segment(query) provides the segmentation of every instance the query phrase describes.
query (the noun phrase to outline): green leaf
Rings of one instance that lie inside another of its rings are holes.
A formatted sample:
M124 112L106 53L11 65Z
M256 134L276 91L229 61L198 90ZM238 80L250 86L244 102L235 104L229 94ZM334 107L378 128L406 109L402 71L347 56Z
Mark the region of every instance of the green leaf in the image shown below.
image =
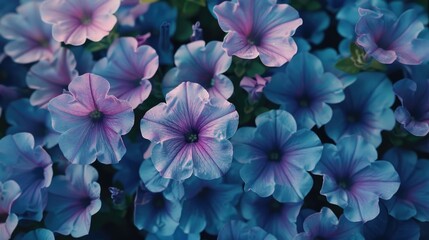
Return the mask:
M108 49L115 39L119 37L119 34L114 31L112 31L108 36L104 37L101 41L97 42L91 42L87 43L85 47L88 51L93 52L99 51L101 50Z
M252 77L256 75L256 74L261 75L265 72L266 69L264 65L258 61L252 61L246 68L246 75L250 76Z
M351 74L355 74L360 72L360 68L357 67L351 58L344 58L346 59L341 59L336 63L335 67L340 70L347 73Z
M191 18L197 14L200 10L200 5L197 4L188 0L186 1L185 1L181 10L183 17L187 18Z
M192 23L188 20L184 18L178 18L177 21L177 26L176 31L174 37L177 41L183 41L181 42L188 41L189 41L190 37L192 34Z
M185 1L190 2L198 5L202 7L205 7L206 5L206 1L204 0L187 0Z

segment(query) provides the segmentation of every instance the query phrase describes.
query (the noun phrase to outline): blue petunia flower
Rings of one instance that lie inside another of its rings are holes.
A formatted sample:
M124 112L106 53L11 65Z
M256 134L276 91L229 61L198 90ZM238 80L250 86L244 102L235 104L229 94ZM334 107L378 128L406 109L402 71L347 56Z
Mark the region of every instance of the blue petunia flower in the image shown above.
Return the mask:
M50 186L53 174L51 157L41 146L35 146L35 142L33 136L29 133L18 133L13 135L8 135L0 140L0 181L13 180L17 182L21 188L22 194L14 203L12 211L17 214L20 218L38 221L42 220L42 214L46 205L47 197L46 187Z
M330 121L332 116L332 110L328 104L338 103L344 100L343 85L337 77L331 73L325 73L321 60L309 53L298 53L287 66L284 72L274 74L271 80L264 89L265 96L271 101L275 103L280 104L280 108L290 112L296 120L298 127L312 128L315 124L319 127Z
M55 240L55 238L54 234L50 230L42 228L38 228L23 235L19 235L13 240Z
M45 220L46 227L53 231L65 235L71 234L71 236L77 238L88 234L91 223L91 216L98 212L101 207L100 193L101 189L99 184L96 182L98 178L98 174L96 169L89 165L82 165L72 164L66 170L65 175L55 176L49 189L48 205L46 209L47 213Z
M49 113L46 109L42 109L37 107L33 107L28 99L21 99L11 103L8 107L6 113L6 120L11 126L7 130L6 134L13 134L21 132L27 132L32 134L35 140L35 145L41 145L50 148L57 144L58 142L59 133L53 130L51 123L51 118Z
M231 222L226 223L220 232L217 239L220 240L250 240L248 239L257 240L274 240L278 239L261 228L257 226L252 226L242 221L234 220L229 221Z
M109 92L111 94L122 100L126 100L134 109L145 100L149 97L152 87L149 79L153 77L157 70L159 63L158 56L153 48L146 45L138 46L138 43L136 39L131 37L124 37L119 39L110 46L107 55L107 57L100 60L94 65L93 73L101 76L108 80L111 86Z
M321 159L313 171L316 174L323 175L323 182L321 194L325 195L330 203L340 206L344 209L344 215L349 221L356 222L361 221L366 222L375 218L379 213L378 203L380 198L386 200L390 199L397 191L400 184L400 180L398 174L390 162L380 160L376 161L377 156L377 152L374 146L359 136L354 135L342 138L336 145L328 144L324 145L323 153Z
M380 9L375 11L369 9L359 8L360 18L356 25L356 32L357 36L356 43L364 48L366 54L372 57L383 64L390 64L397 61L403 64L412 65L420 64L426 59L429 54L429 40L418 38L419 33L424 29L424 24L420 21L419 16L417 11L413 9L408 10L397 16L392 12L386 9Z
M328 207L323 207L320 212L312 214L305 219L303 225L305 231L301 233L294 237L294 240L307 240L318 239L341 240L365 240L361 233L362 224L348 221L343 215L338 219L334 213Z
M232 81L222 73L227 71L231 64L232 58L228 56L222 47L222 43L217 41L208 42L206 46L204 41L195 41L186 45L182 45L177 51L175 55L175 63L176 67L168 71L164 77L163 82L163 92L166 94L181 83L187 81L198 83L204 87L208 91L210 95L227 99L233 94L234 89Z
M160 236L169 236L173 234L178 226L182 211L181 199L177 195L172 193L172 191L167 191L155 193L151 192L141 187L137 191L137 193L134 204L134 224L139 230L144 229L152 233L154 233Z
M240 171L241 177L245 183L244 189L247 191L251 190L263 198L272 195L278 200L282 202L298 202L302 201L312 187L313 183L312 177L306 172L313 170L320 158L322 151L322 145L316 134L307 129L302 129L297 132L297 127L292 115L285 111L281 110L272 110L258 116L255 121L256 123L256 128L248 127L243 127L239 129L232 139L234 147L234 158L239 162L244 164Z
M65 157L73 163L88 164L97 160L105 164L118 163L126 152L121 136L129 132L134 124L134 114L130 105L123 100L118 99L112 95L107 95L110 88L108 81L103 78L93 74L86 74L76 77L68 86L70 92L66 92L50 101L48 106L52 119L52 125L55 130L61 133L59 140L59 145Z
M382 239L395 240L412 240L427 239L425 238L420 238L420 228L418 224L414 220L400 221L388 215L387 211L384 206L380 203L380 214L373 220L365 223L363 227L363 234L366 240L378 240Z
M363 136L366 140L376 146L380 145L381 141L381 130L392 130L396 122L393 113L390 108L395 100L391 81L383 73L367 72L357 74L357 80L344 91L346 96L344 101L334 106L332 120L326 124L325 129L328 136L337 142L344 136L357 135Z
M237 204L242 192L241 185L233 184L227 184L223 183L221 178L209 181L205 180L201 180L195 177L192 177L184 182L185 193L184 198L182 215L180 221L180 228L186 233L199 233L204 230L210 234L216 234L231 217L235 217L239 214L234 206Z
M249 224L259 226L269 233L273 235L278 239L292 239L297 233L296 221L303 202L291 203L282 203L276 200L272 197L262 198L252 192L248 192L243 195L240 205L242 216L249 221Z
M21 192L20 186L13 180L8 181L0 182L0 240L6 240L10 239L13 232L17 226L19 221L18 217L15 213L11 212L11 208L16 199L20 196ZM0 170L0 174L3 174L2 170Z
M154 145L151 158L156 168L164 178L179 180L188 179L192 174L206 180L218 178L225 174L231 165L233 152L232 145L229 140L236 131L238 124L238 114L233 104L223 98L212 96L200 85L196 83L184 82L168 93L166 97L166 103L160 103L145 113L140 125L141 133L144 138L151 140Z
M392 163L392 164L398 173L401 181L401 185L397 193L390 199L384 202L390 215L399 220L407 220L413 217L422 222L429 221L429 205L426 203L429 196L429 177L427 174L429 170L429 162L425 159L419 159L416 153L412 151L398 148L393 148L386 153L383 158Z
M329 27L330 21L329 15L324 11L301 11L300 16L303 20L303 25L296 30L295 37L298 38L302 38L311 43L315 45L320 44L323 40L325 36L325 30Z

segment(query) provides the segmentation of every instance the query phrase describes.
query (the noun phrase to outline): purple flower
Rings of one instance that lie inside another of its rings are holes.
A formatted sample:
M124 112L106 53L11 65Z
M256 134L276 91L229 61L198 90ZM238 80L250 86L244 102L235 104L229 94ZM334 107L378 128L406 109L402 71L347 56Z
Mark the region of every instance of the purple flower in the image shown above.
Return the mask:
M11 210L12 205L16 199L20 196L21 192L20 187L14 180L8 180L10 181L0 182L0 240L6 240L10 239L12 234L14 230L17 226L19 220L16 214L14 214Z
M136 39L131 37L122 37L111 45L108 50L107 57L102 59L94 65L93 73L101 76L105 78L109 81L111 88L109 93L119 98L120 99L128 101L133 108L135 108L145 100L147 99L151 91L152 87L149 79L153 77L157 70L159 65L158 55L154 49L147 45L138 46L138 43Z
M320 212L312 214L305 219L303 225L304 231L296 236L295 236L294 240L306 240L319 239L342 240L352 239L355 240L363 240L364 238L361 233L361 228L362 224L358 223L350 222L342 215L339 220L333 212L328 207L323 207Z
M291 113L295 118L299 128L305 127L310 129L315 125L320 127L330 121L333 113L331 108L328 104L338 103L344 100L343 84L336 76L331 73L325 72L321 61L313 55L308 53L298 53L287 66L284 71L274 74L269 84L265 87L264 92L267 98L271 101L280 105L281 108Z
M129 132L134 124L134 114L130 105L126 102L111 95L107 95L110 87L109 83L103 78L93 74L85 74L76 78L70 83L68 92L56 97L49 102L48 108L51 113L52 119L52 125L55 130L61 133L59 140L59 145L65 157L73 163L84 164L89 164L97 160L105 164L110 164L119 162L125 153L126 149L122 140L121 136Z
M116 14L118 19L119 24L125 26L134 27L136 19L148 11L150 4L142 2L143 1L137 0L122 0L121 3L120 7L117 12Z
M427 173L429 170L429 162L425 159L418 159L417 154L412 151L396 148L392 148L384 155L384 159L388 160L395 168L398 173L401 180L401 185L398 191L391 199L384 202L390 215L399 220L407 220L413 217L420 221L424 222L429 221L429 207L427 203L427 199L429 195L429 177Z
M76 67L76 61L71 51L65 48L61 48L55 55L55 57L52 61L44 60L40 61L31 67L26 77L26 80L28 87L35 90L30 97L30 101L32 105L47 108L48 102L55 97L62 94L72 80L79 75L75 69Z
M6 14L0 21L0 32L3 37L11 41L7 43L4 49L5 53L18 63L29 63L41 60L47 60L52 59L55 53L60 47L61 44L52 39L51 32L51 26L42 22L39 10L40 3L36 2L29 2L21 5L17 8L17 14L13 13Z
M326 144L325 143L321 159L312 173L323 175L323 183L321 193L326 196L328 201L343 208L345 217L352 222L356 222L361 221L366 222L375 218L379 213L379 198L386 200L390 199L398 190L400 183L399 177L393 166L389 162L380 160L376 161L377 156L377 152L374 146L357 135L342 138L336 145Z
M83 0L46 0L41 5L40 10L43 21L50 24L53 24L52 31L53 38L57 41L73 45L81 45L85 43L86 39L96 42L100 41L104 37L108 35L116 23L117 19L113 14L117 11L120 5L120 0L95 0L91 1Z
M252 78L245 76L240 82L240 87L242 87L249 95L248 94L248 99L250 103L255 103L259 100L262 95L263 90L266 85L270 80L271 82L271 77L261 77L260 75L256 74L254 78Z
M228 139L235 133L238 125L238 115L233 104L222 98L210 96L206 90L199 84L189 82L185 82L166 94L166 103L161 103L146 112L141 122L141 132L143 137L152 141L154 145L152 152L152 160L156 168L164 178L171 178L177 180L183 180L189 178L192 174L203 179L210 179L219 178L227 172L231 164L233 151L232 145Z
M397 107L395 111L395 118L407 131L416 136L426 136L429 132L429 105L426 103L429 96L428 88L429 90L429 79L418 79L414 80L408 79L402 79L394 84L394 91L397 96L401 102L402 106Z
M186 45L182 45L177 51L175 55L175 64L177 67L170 70L165 76L163 80L163 92L166 93L170 91L181 83L187 81L198 83L204 87L208 91L211 96L218 96L227 99L233 94L234 87L232 81L224 75L222 73L226 72L230 67L232 58L228 56L221 46L221 42L215 41L210 42L205 46L205 41L195 41Z
M291 37L297 28L302 24L302 20L294 8L286 4L276 4L276 0L233 0L232 2L226 1L214 7L214 12L217 16L219 24L223 31L228 33L225 37L223 45L229 56L234 55L246 59L253 59L259 56L264 65L272 67L278 67L291 60L297 51L297 45Z
M13 180L19 184L22 191L21 195L15 202L13 206L13 212L17 214L20 218L40 221L42 218L42 214L46 204L46 189L51 183L53 172L51 159L48 153L40 146L36 146L32 135L28 133L19 133L12 135L8 135L0 140L0 181Z
M429 40L418 38L419 33L425 28L416 9L411 9L404 12L398 17L392 12L387 9L374 11L369 9L359 8L360 18L356 25L355 29L357 36L356 43L364 48L367 54L384 64L390 64L397 60L399 62L403 64L413 65L417 65L422 63L429 53Z
M255 121L256 123L256 128L248 127L243 127L239 129L232 139L234 146L234 158L239 162L244 164L240 171L241 177L245 183L244 189L253 191L263 198L273 194L274 198L282 202L298 202L302 201L313 185L312 177L306 172L313 170L320 158L322 151L322 146L320 141L316 134L307 129L302 129L297 132L297 126L291 114L282 110L272 110L258 116Z
M57 176L53 179L52 184L49 189L48 205L46 211L48 212L45 219L46 226L53 231L65 235L70 235L76 238L89 234L91 222L91 216L98 212L101 208L100 191L100 186L97 182L98 176L96 169L89 165L70 165L66 170L65 176L63 175Z

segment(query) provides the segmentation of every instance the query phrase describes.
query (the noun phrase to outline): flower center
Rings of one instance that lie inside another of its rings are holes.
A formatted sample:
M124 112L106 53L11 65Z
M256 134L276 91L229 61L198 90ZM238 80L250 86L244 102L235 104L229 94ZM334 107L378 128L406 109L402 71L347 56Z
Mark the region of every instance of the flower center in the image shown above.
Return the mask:
M103 117L103 113L101 112L97 109L93 111L89 114L89 115L93 122L97 122L101 120Z
M272 151L268 153L268 160L270 161L277 162L281 160L281 155L280 151L276 150L272 150Z
M80 20L81 24L84 25L89 25L92 21L91 17L90 16L85 14Z
M300 99L299 101L299 105L304 108L309 106L309 101L306 99Z
M356 114L348 114L347 117L347 122L352 123L356 123L358 120L358 118Z
M271 211L274 212L279 212L282 208L282 204L273 198L270 200L270 204L269 206Z
M349 180L345 179L340 179L338 182L339 187L346 190L350 188L351 184L351 182Z
M193 143L198 141L198 134L194 132L189 132L191 133L187 133L185 136L185 141L188 143Z

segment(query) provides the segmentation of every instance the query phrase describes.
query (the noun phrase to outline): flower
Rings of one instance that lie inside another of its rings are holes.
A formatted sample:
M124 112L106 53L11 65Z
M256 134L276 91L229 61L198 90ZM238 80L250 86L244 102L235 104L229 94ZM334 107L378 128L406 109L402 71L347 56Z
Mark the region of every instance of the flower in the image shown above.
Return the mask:
M184 182L184 188L185 190L182 215L180 219L180 228L186 233L199 233L204 230L208 233L213 235L218 233L226 222L230 219L239 215L235 206L237 204L242 192L242 187L238 184L229 184L223 183L221 178L210 180L203 180L193 177Z
M40 2L29 2L19 6L17 9L17 13L9 13L2 17L0 21L0 32L3 37L9 40L4 49L5 53L12 58L15 62L23 64L35 62L41 60L48 60L53 58L56 51L60 48L60 44L53 39L51 35L51 26L42 22L39 10Z
M383 201L390 215L399 220L407 220L413 217L420 221L425 222L429 221L429 207L426 200L429 195L429 177L427 173L429 170L429 162L425 159L419 159L416 153L412 151L398 148L392 148L385 154L383 158L390 162L398 173L401 180L401 185L397 193L390 199L386 201Z
M38 229L28 232L24 235L19 236L19 235L14 239L18 240L55 240L55 236L54 235L50 230L42 228L38 228Z
M320 212L312 214L305 219L303 224L304 232L298 234L294 239L295 240L327 239L334 240L345 240L349 239L358 240L363 240L364 238L361 233L362 224L358 223L350 222L342 215L339 220L333 212L328 207L323 207Z
M12 234L14 230L17 226L19 220L16 214L14 214L11 210L12 205L16 199L20 196L21 192L20 186L13 180L8 180L10 181L0 182L0 239L6 240L10 239Z
M290 203L283 203L276 200L272 197L262 198L251 192L247 192L242 197L240 205L243 218L249 221L248 224L252 225L256 225L262 228L267 232L273 235L278 239L293 239L297 232L296 220L302 205L302 202Z
M154 144L151 157L156 169L160 172L163 177L178 180L183 180L188 178L193 174L198 177L207 180L221 177L228 171L232 160L232 145L228 139L235 133L238 125L238 114L233 105L223 98L210 96L203 87L196 83L184 82L166 94L166 103L160 103L145 113L140 125L142 136Z
M45 220L46 227L53 231L65 235L71 234L72 237L77 238L88 234L91 221L91 216L98 212L101 208L100 191L100 185L96 182L98 178L98 174L96 169L89 165L79 165L75 164L67 167L65 175L60 175L53 178L52 184L49 189L48 205L46 209L47 213Z
M47 199L46 188L50 186L53 174L51 156L40 146L35 146L35 142L33 136L29 133L15 133L17 134L4 136L0 141L0 181L13 180L18 183L21 189L22 193L18 199L13 204L12 212L18 215L20 218L25 219L40 221L46 204Z
M332 117L332 110L328 104L338 103L344 100L343 85L340 80L331 73L324 72L322 63L318 58L311 54L307 53L298 53L287 66L284 72L274 74L271 81L267 85L264 90L265 96L271 101L280 105L281 108L291 113L295 118L299 128L305 127L310 129L315 125L320 127L330 121Z
M46 0L41 5L40 10L43 21L52 25L52 33L53 37L56 41L77 46L85 43L86 39L96 42L100 41L104 37L108 35L116 23L117 19L113 14L117 11L120 5L120 0L96 0L92 1L80 0Z
M32 105L47 108L49 101L55 97L62 94L72 80L79 75L76 69L76 61L71 51L65 48L61 48L55 55L54 59L50 61L46 60L40 61L31 67L26 77L26 80L28 87L35 90L30 97L30 101Z
M72 163L87 164L94 162L96 159L105 164L110 164L119 162L125 153L126 149L122 140L121 136L129 132L133 126L134 120L134 114L130 105L126 102L111 95L107 95L110 87L109 83L103 78L93 74L86 74L76 77L69 85L69 91L51 100L48 106L52 119L52 125L55 130L61 133L59 140L59 145L65 157Z
M373 145L360 136L356 135L342 138L336 145L325 143L321 159L313 171L314 174L323 175L323 185L320 193L326 196L328 201L343 208L345 217L352 222L357 222L361 221L366 222L373 219L378 215L380 210L378 206L379 198L386 200L390 199L398 190L400 183L399 177L393 166L389 162L380 160L376 161L377 155L377 151Z
M345 95L345 100L333 107L333 113L332 120L325 125L326 134L337 143L343 136L358 135L362 135L365 139L377 147L382 142L380 131L393 129L395 122L393 112L390 108L394 102L394 95L391 82L384 73L364 72L357 75L357 80L344 91Z
M223 31L227 32L222 46L225 48L229 56L235 55L235 56L246 59L253 59L259 56L263 64L270 67L278 67L291 60L297 51L297 46L291 37L299 26L302 25L302 20L294 8L286 4L276 4L276 0L235 0L231 2L225 1L214 7L214 13L216 14L218 22Z
M210 42L205 46L205 41L195 41L186 45L182 45L177 51L175 55L175 63L177 67L173 68L164 76L163 83L163 92L167 93L177 86L181 83L187 81L198 83L204 87L209 93L211 95L228 99L233 93L234 89L232 81L222 73L226 72L230 67L232 58L228 56L221 46L221 42L215 41Z
M240 87L242 87L249 94L248 97L250 103L256 103L260 98L264 89L264 88L269 81L271 81L271 77L261 77L260 75L256 74L254 78L255 79L245 76L240 82Z
M424 25L420 20L417 10L411 9L404 12L398 17L392 12L386 9L374 11L369 9L359 8L360 18L356 25L355 29L357 36L356 43L365 49L366 53L378 61L384 64L390 64L397 60L401 64L413 65L421 64L429 53L429 40L418 38L419 33L424 29Z
M328 14L324 11L303 11L299 13L303 20L303 25L299 28L297 30L295 34L295 38L302 38L311 43L316 45L321 43L325 36L325 30L329 27L330 23L330 19Z
M429 117L428 113L429 109L429 105L423 102L429 97L427 89L429 88L429 79L420 79L412 80L407 78L399 81L394 84L393 88L396 95L401 102L402 106L397 107L394 113L397 121L403 126L405 130L416 136L426 136L429 132Z
M221 231L219 231L218 240L245 240L249 239L262 240L277 240L273 235L268 233L261 228L257 226L253 226L249 225L242 221L234 220L229 221L231 222L226 223Z
M322 151L322 146L320 141L316 134L307 129L302 129L297 132L297 127L292 115L283 110L271 110L256 117L256 128L248 127L243 127L239 129L232 139L234 147L234 158L239 162L244 164L239 173L245 184L244 189L247 191L251 190L263 197L267 197L273 194L274 198L282 202L300 202L310 190L313 184L312 177L306 172L313 170L320 158Z
M135 26L135 22L138 17L143 14L147 12L150 5L151 4L141 2L140 0L122 0L121 3L120 7L117 12L116 14L118 19L119 24L126 26L133 27Z
M101 76L108 80L111 87L109 93L120 99L125 100L130 103L133 109L147 99L151 91L152 87L149 79L153 77L159 67L158 56L153 48L146 45L138 46L137 39L130 37L124 37L119 39L110 46L106 57L97 62L93 69L93 73Z

